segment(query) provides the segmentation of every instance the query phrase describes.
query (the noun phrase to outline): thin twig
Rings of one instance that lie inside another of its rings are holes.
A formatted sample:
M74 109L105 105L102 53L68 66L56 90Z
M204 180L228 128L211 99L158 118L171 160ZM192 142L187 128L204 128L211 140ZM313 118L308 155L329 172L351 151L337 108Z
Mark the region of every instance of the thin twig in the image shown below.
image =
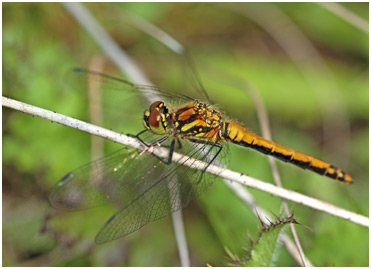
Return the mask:
M100 46L102 50L109 58L120 70L122 72L131 78L131 80L136 82L137 84L148 85L152 84L146 77L137 65L116 43L108 34L105 30L95 19L89 11L85 8L83 4L77 3L73 3L70 2L66 3L62 3L63 5L70 13L89 34L96 42Z
M338 3L327 2L319 2L320 3L316 3L334 14L341 18L358 29L366 33L367 35L369 32L369 26L368 22L356 14L352 12L348 9Z
M268 114L263 101L257 89L250 85L246 85L248 86L244 87L252 99L257 111L258 119L259 117L259 122L263 137L267 139L272 140L272 138L268 116ZM290 227L295 243L297 247L301 262L304 267L308 266L309 261L306 258L296 231L294 224L290 222ZM283 187L281 180L281 178L279 174L277 165L273 157L269 156L268 159L276 185L279 187ZM290 215L290 211L287 204L286 200L282 200L282 202L286 216Z
M186 243L187 241L185 236L184 227L183 216L182 211L177 211L173 213L172 214L173 224L176 236L177 244L179 249L179 253L180 263L182 267L190 267L190 260L188 248Z
M89 79L87 84L89 105L89 112L90 122L95 125L102 125L102 118L101 95L101 84L99 80L95 80ZM103 140L96 136L91 136L91 162L103 156L104 149ZM101 56L94 56L89 66L89 69L99 71L103 69L105 59Z
M213 165L209 165L206 171L207 172L244 185L303 205L312 208L366 227L369 227L369 221L368 217L340 208L333 205L302 194L273 185L234 171ZM6 97L2 97L2 105L28 114L36 116L95 135L121 144L141 150L145 149L143 145L134 138L100 127L50 111L11 99ZM183 165L190 166L195 169L199 167L205 167L206 163L187 157L187 161L182 163ZM156 147L153 152L159 156L168 156L168 149L161 147ZM184 156L178 153L174 152L173 157L173 161L178 162L184 160Z
M173 51L177 54L182 55L184 55L185 51L185 49L183 45L167 33L161 29L146 20L131 13L127 12L125 12L126 17L124 17L126 23L130 24L134 27L153 37L153 38L157 40Z

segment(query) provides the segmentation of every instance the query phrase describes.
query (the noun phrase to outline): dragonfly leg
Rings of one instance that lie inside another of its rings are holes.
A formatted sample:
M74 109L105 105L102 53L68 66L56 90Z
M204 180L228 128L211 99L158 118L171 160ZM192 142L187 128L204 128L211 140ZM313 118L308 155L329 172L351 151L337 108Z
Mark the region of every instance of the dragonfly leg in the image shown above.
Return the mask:
M175 139L177 140L177 149L182 149L182 145L179 139Z
M154 147L159 146L169 138L169 136L165 136L155 142L151 144L146 143L143 139L139 138L141 137L139 136L148 131L147 129L142 131L136 135L128 134L128 136L136 138L143 144L147 147L147 152L154 148ZM169 154L167 158L167 159L161 157L152 152L151 153L152 155L158 159L163 163L167 165L168 165L172 162L172 158L174 150L175 144L175 140L173 140L170 146L166 145L165 145L162 147L169 148ZM178 142L178 147L181 148L181 145L179 140L177 138Z
M153 153L151 154L160 160L163 163L167 165L170 165L172 161L172 157L174 152L175 145L175 141L177 141L177 149L181 149L182 147L181 141L177 138L178 139L173 139L170 146L169 145L165 145L161 147L168 148L169 148L169 154L167 160L164 159L160 157ZM149 147L160 146L162 142L163 142L169 137L165 137L163 138L149 146Z
M137 139L143 144L148 147L155 146L155 145L159 145L165 141L167 140L168 136L162 138L155 142L151 144L146 143L143 139L140 138L140 134L141 135L147 131L149 130L147 128L136 135L131 134L127 134L127 136L132 137ZM182 145L179 139L175 139L177 140L177 149L181 149L182 147ZM160 145L163 147L167 148L171 148L171 146L167 145Z
M197 184L199 184L201 181L203 174L206 170L217 157L220 153L223 147L223 146L215 141L216 142L213 142L205 141L201 139L196 139L192 138L188 140L194 143L209 145L211 146L206 154L204 154L202 158L199 160L203 161L209 154L215 146L216 148L217 146L218 150L212 158L208 163L206 167L203 169L201 175L200 173L200 177L196 183Z
M149 130L147 129L144 130L140 132L136 135L131 134L127 134L127 136L132 137L137 139L143 144L148 147L150 147L150 144L148 144L143 140L140 138L140 134L141 135Z
M171 145L169 146L163 146L165 147L169 147L169 154L166 161L166 158L162 158L154 153L152 152L151 154L158 159L163 163L167 165L169 165L171 164L174 151L175 144L175 140L172 140ZM162 142L163 142L168 139L168 136L166 136L154 143L149 146L149 148L151 147L160 146Z

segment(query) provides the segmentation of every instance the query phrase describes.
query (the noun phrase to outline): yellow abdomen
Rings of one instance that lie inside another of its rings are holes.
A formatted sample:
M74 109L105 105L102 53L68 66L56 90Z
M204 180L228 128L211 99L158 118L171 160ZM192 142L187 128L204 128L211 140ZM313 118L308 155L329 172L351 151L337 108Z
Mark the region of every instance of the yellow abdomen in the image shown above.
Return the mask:
M225 122L224 132L222 136L223 138L241 146L248 147L279 159L293 164L304 169L308 169L321 175L324 175L335 180L346 183L351 183L352 179L351 176L342 170L327 162L321 160L314 157L294 150L283 146L263 138L247 130L238 124L233 122Z

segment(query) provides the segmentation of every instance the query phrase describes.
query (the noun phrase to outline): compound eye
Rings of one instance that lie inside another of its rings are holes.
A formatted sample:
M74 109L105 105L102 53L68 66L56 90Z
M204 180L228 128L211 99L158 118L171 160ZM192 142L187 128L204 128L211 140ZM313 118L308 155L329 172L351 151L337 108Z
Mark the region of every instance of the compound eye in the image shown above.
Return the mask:
M150 110L150 116L149 114L148 121L149 125L152 127L153 127L157 128L159 125L161 118L161 116L158 110L154 109L155 110ZM151 108L150 109L153 107L151 105Z
M149 109L150 112L155 111L153 110L157 110L155 109L163 102L159 101L155 101L157 102L152 103Z

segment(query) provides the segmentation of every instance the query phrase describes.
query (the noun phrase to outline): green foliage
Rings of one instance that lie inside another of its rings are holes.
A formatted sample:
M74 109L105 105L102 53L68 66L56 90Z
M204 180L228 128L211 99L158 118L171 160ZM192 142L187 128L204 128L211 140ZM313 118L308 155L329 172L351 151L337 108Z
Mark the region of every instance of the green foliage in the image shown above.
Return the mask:
M257 240L253 242L250 248L241 261L241 266L254 267L266 267L274 265L275 255L276 250L278 246L278 237L283 228L292 223L297 224L296 220L292 216L285 218L277 218L276 222L268 225L262 223L263 227L262 227Z

